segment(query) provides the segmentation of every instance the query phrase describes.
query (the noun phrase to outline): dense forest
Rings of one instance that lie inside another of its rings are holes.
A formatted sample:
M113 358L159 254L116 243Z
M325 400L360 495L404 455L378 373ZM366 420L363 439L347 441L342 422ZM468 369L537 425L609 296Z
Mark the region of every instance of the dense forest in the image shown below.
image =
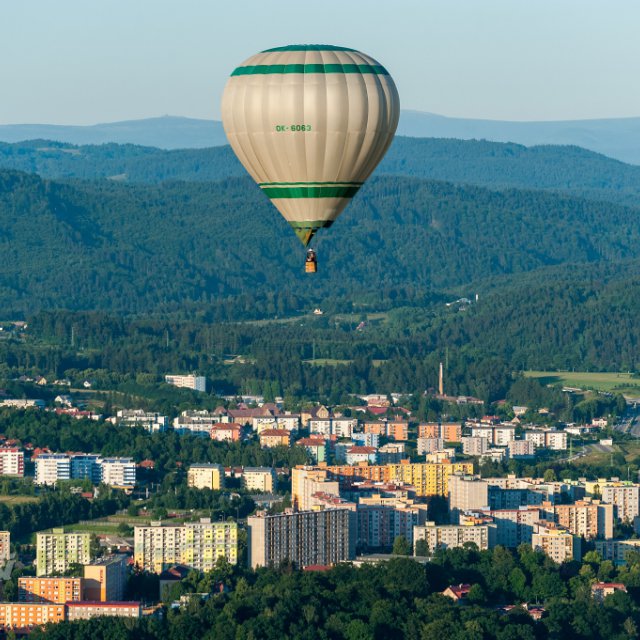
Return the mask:
M347 563L322 572L298 571L290 566L254 571L222 565L204 578L189 576L171 596L210 591L213 584L224 584L227 590L204 600L195 595L186 607L170 610L163 619L149 618L138 621L96 619L89 621L50 625L31 634L34 639L63 640L180 639L200 637L219 640L300 638L310 640L418 639L440 637L455 640L538 640L567 638L620 640L637 636L640 625L640 562L637 554L631 554L629 565L618 569L591 551L583 561L558 565L526 544L512 552L501 547L482 552L470 547L438 551L426 566L402 556L385 563L354 568ZM597 580L614 580L626 584L627 592L616 592L599 605L591 596L590 586ZM448 585L472 584L467 605L460 605L440 594ZM544 607L543 619L536 621L526 612L526 604Z
M560 146L542 146L526 147L518 144L490 142L485 140L465 140L397 137L377 170L376 175L406 176L500 188L512 187L563 191L581 197L637 205L640 192L640 167L626 164L578 147ZM109 178L116 181L158 183L169 180L194 181L215 181L247 175L228 146L203 149L184 149L168 151L150 147L110 144L78 146L42 140L34 140L14 144L0 143L0 167L38 174L46 178L78 178L82 179Z
M311 287L302 270L302 250L287 225L247 177L219 183L166 183L156 186L115 184L108 182L56 183L18 172L2 171L0 175L0 247L4 256L0 277L5 316L21 316L37 308L103 309L121 313L203 313L219 311L221 300L238 300L244 306L230 305L233 318L266 317L292 312L297 304L309 308L340 299L348 311L354 302L391 298L434 296L433 290L473 284L501 275L522 273L561 263L590 264L640 258L639 210L604 202L592 202L546 192L513 190L497 191L412 178L380 177L366 185L337 224L317 241L322 266ZM279 296L279 306L264 306L267 296Z

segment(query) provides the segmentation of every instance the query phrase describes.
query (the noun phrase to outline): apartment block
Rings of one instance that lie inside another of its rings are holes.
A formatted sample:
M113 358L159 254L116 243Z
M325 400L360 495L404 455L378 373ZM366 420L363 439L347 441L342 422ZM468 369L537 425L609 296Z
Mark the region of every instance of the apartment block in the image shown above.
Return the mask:
M355 558L355 513L347 509L326 509L328 510L295 512L291 510L281 514L269 515L260 514L248 517L247 522L249 533L249 564L253 569L262 566L277 566L284 561L294 562L298 567L317 565L330 565Z
M13 476L24 477L24 452L20 449L16 447L0 447L0 476Z
M430 438L424 437L419 437L417 440L417 451L418 455L423 455L437 451L440 451L444 449L445 443L444 439L439 437Z
M534 550L542 551L553 560L559 564L573 560L581 560L581 551L580 538L554 522L541 520L534 525L534 530L531 543Z
M206 392L206 377L202 376L188 375L165 375L165 382L171 385L182 388L186 388L202 392Z
M548 502L543 503L544 510L553 516L558 523L572 533L588 539L613 539L614 517L614 505L594 500L584 500L571 504L552 504Z
M496 525L492 524L481 524L437 525L433 522L428 522L424 525L414 527L413 544L420 540L426 540L430 552L439 548L447 548L462 547L465 543L472 542L476 544L480 550L486 550L495 546Z
M143 428L150 433L163 432L167 431L169 427L169 420L167 416L152 412L147 412L141 409L124 409L118 411L116 415L116 423L122 426Z
M123 599L128 576L128 556L124 554L113 554L96 560L89 564L84 566L83 591L82 600L106 602L115 602Z
M218 464L196 464L189 467L187 476L188 486L200 489L221 490L224 486L224 470L222 466Z
M0 566L10 559L10 531L0 531Z
M34 483L40 485L48 485L53 486L60 480L67 480L71 479L71 461L69 455L58 453L43 453L38 456L35 461L35 476Z
M107 485L124 489L129 489L134 487L136 483L136 464L132 458L118 457L112 457L110 458L102 458L99 460L100 474L100 482Z
M534 527L535 524L544 517L544 513L539 507L525 507L514 509L494 510L486 509L470 512L474 515L490 517L496 526L496 531L495 544L508 548L516 548L521 544L531 544Z
M463 454L473 456L479 456L485 454L489 446L489 442L487 438L476 436L470 436L466 437L462 437Z
M209 432L210 439L222 442L237 442L241 440L242 436L242 428L240 424L236 423L228 423L224 424L216 424L210 427Z
M535 443L527 440L510 440L507 445L508 453L509 457L514 458L530 458L535 457L536 447Z
M66 604L67 621L72 622L78 620L85 620L97 617L114 617L137 618L141 617L141 602L104 602L82 601L80 602L70 602Z
M378 462L381 464L399 464L406 456L405 447L405 443L401 442L389 442L378 449Z
M340 495L340 488L338 480L333 479L327 469L323 469L310 466L300 466L292 469L292 503L294 507L301 511L305 511L311 509L313 502L313 495L319 492L339 497Z
M418 438L441 438L446 442L460 442L462 439L462 424L455 422L447 422L443 423L423 423L418 425Z
M460 475L450 475L448 485L448 499L451 522L457 524L459 521L459 515L467 511L483 509L489 506L489 484L478 476Z
M276 487L277 481L276 471L270 467L244 467L242 474L242 483L245 488L250 491L258 491L262 493L272 493Z
M405 459L398 464L374 465L361 464L356 466L348 466L335 465L326 467L327 471L335 477L353 481L362 480L408 484L416 488L416 496L441 495L445 497L448 493L448 480L451 475L457 473L468 474L473 472L473 463L454 463L450 462L434 463L412 463Z
M413 539L413 530L415 526L423 524L427 521L427 504L415 504L412 500L400 499L393 497L385 497L378 494L368 497L361 498L357 506L357 529L356 544L358 548L371 549L391 549L397 536L403 536L411 543Z
M304 447L315 463L326 462L328 458L328 452L327 441L322 437L310 437L308 438L303 438L297 441L296 445Z
M408 441L408 421L395 421L388 421L386 425L386 435L391 439L398 441Z
M291 432L284 429L266 429L259 435L260 444L262 448L272 448L280 446L289 447L291 443Z
M614 512L617 519L623 522L628 522L632 523L635 517L640 515L640 485L629 483L621 483L619 482L602 485L600 486L601 496L601 502L606 503L613 504L615 508Z
M627 555L631 552L640 553L640 539L630 539L626 540L595 540L595 549L601 556L605 560L610 560L617 566L627 564Z
M187 523L177 526L169 526L153 523L149 526L135 526L134 531L134 561L141 568L158 573L175 564L181 564L204 572L213 569L219 557L223 557L232 564L237 564L238 531L236 522L211 522L209 518L202 518L196 523Z
M83 599L83 579L76 577L35 577L27 576L18 578L18 601L23 602L50 603L64 604L69 601L79 601Z
M66 620L66 610L64 604L13 602L0 602L0 629L8 630L15 629L24 629L42 626L48 623L58 623Z
M45 576L54 573L63 573L67 571L75 564L89 564L91 560L90 553L90 533L65 533L63 528L54 528L50 533L37 533L36 554L36 576Z

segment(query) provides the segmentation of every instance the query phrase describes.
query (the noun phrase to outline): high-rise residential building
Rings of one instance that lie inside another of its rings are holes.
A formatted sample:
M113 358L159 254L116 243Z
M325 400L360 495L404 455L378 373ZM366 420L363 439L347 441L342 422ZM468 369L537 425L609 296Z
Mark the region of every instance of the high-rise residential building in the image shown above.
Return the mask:
M201 518L199 522L173 526L167 526L153 523L149 526L136 526L134 530L134 561L141 568L158 573L175 564L180 564L205 572L214 568L218 558L222 557L232 564L236 564L237 560L238 533L237 522L211 522L209 518Z
M438 437L432 438L422 437L417 438L417 451L418 455L423 455L425 454L443 450L445 446L445 442L443 438Z
M0 602L0 629L6 630L17 629L23 629L42 626L48 623L57 623L66 620L66 613L65 604L39 603L17 602Z
M63 528L54 528L51 532L37 533L36 556L36 576L45 576L54 573L63 573L67 571L75 564L87 564L91 561L90 552L90 533L65 533Z
M555 518L558 524L564 527L573 534L581 536L587 539L613 539L614 517L614 505L594 500L582 500L572 504L552 504L548 502L543 503L543 507L548 514Z
M573 560L581 560L581 552L580 537L573 534L563 527L553 522L541 520L534 525L534 530L531 544L534 550L541 551L559 564Z
M316 493L321 492L328 495L340 496L340 487L338 481L331 478L329 473L326 469L310 466L298 466L292 470L292 503L297 510L304 511L309 510L313 503L312 496Z
M78 577L43 577L23 576L18 579L18 601L23 602L54 603L63 604L69 601L79 601L83 599L83 579Z
M6 475L24 477L24 452L20 449L16 447L0 447L0 476L8 476Z
M165 382L176 387L186 388L202 392L206 392L206 377L202 376L188 375L165 375Z
M491 518L496 527L495 544L508 548L516 548L521 544L531 544L534 524L543 518L544 512L538 507L531 507L525 506L514 509L494 510L487 509L479 510L474 510L470 512L470 516L478 516ZM464 517L465 516L461 516L461 521Z
M104 484L125 489L134 487L136 482L136 464L132 458L118 457L113 457L109 458L101 458L99 462L101 472L100 481Z
M404 499L393 497L384 497L380 494L376 494L369 497L363 497L359 500L356 513L357 519L357 529L356 542L357 548L374 549L391 549L395 540L399 536L403 536L412 544L414 526L424 524L427 520L427 504L415 504L413 500Z
M252 491L259 491L263 493L271 493L275 490L277 482L277 478L275 470L270 467L245 467L242 472L242 483L245 489Z
M0 566L10 559L10 531L0 531Z
M39 455L35 460L35 476L34 483L40 485L48 485L53 486L60 480L67 480L71 479L71 461L68 455L60 453L44 453Z
M284 561L294 562L298 567L317 565L324 566L355 558L355 512L348 509L328 509L317 511L298 511L289 510L284 513L273 515L260 514L248 517L247 522L249 533L249 564L253 569L262 566L277 566Z
M627 563L627 555L631 552L640 553L640 539L629 539L625 540L595 540L595 549L601 556L605 560L610 560L616 565L622 565Z
M618 520L632 523L635 517L640 515L640 485L630 483L616 482L609 483L600 485L601 501L605 503L613 504L615 508L615 514Z
M113 554L96 560L89 564L84 566L83 600L88 601L112 602L123 600L128 574L128 556L124 554Z
M489 484L478 476L462 475L456 475L449 476L448 489L448 498L451 522L457 524L459 521L459 515L467 511L481 509L489 506Z
M356 466L342 465L336 465L323 467L334 477L346 480L367 480L408 484L415 487L417 496L448 495L448 481L450 476L456 473L469 474L473 473L473 463L456 463L448 461L437 463L412 463L408 460L403 460L399 464L373 465L361 464Z
M221 490L224 486L224 468L218 464L212 464L205 463L192 465L188 468L188 486L200 489Z
M438 525L434 522L428 522L423 525L414 527L413 540L414 545L418 540L426 540L430 552L440 548L447 548L462 547L465 543L474 542L480 550L486 550L495 547L496 525L482 521L481 523Z
M70 456L70 479L88 479L95 484L99 483L101 479L101 471L99 463L100 457L98 454L74 454Z
M490 444L487 438L476 436L461 437L464 455L478 456L485 454Z
M525 440L510 440L507 445L508 453L509 457L513 458L528 457L535 457L536 450L536 446L534 442Z

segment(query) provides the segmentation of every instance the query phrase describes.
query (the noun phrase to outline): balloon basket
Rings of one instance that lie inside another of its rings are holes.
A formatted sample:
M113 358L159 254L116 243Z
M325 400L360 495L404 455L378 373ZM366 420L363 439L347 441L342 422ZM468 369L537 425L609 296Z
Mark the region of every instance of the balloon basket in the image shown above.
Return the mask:
M315 261L306 261L305 264L305 273L316 273L317 271L317 262Z

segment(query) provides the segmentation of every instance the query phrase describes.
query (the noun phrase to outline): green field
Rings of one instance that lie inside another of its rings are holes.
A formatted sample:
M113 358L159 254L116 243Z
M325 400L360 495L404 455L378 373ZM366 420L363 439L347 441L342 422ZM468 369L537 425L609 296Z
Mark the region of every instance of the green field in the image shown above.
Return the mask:
M635 378L631 373L599 372L571 372L535 371L524 371L525 376L538 379L543 384L560 384L565 387L595 390L609 392L613 391L633 395L640 396L640 378Z
M7 505L15 505L20 504L38 502L39 498L35 496L8 495L0 495L0 502L1 502Z

